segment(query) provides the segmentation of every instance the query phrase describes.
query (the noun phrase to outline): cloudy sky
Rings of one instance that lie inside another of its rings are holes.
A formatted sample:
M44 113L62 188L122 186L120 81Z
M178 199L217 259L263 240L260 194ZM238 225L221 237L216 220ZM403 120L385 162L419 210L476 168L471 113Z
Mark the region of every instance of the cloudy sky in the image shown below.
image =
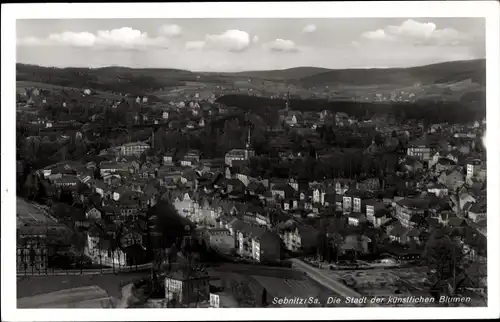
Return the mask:
M406 67L446 61L485 58L485 34L484 19L476 18L387 18L257 19L109 19L17 20L17 62L60 67L98 67L115 65L132 67L175 68L197 71L230 71L280 69L301 66L313 66L329 68L366 68Z

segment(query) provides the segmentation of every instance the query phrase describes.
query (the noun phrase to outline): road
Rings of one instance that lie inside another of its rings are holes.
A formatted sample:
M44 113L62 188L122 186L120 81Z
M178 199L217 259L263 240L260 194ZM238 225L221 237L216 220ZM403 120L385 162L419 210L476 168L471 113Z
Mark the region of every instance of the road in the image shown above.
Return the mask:
M317 282L343 297L349 297L360 298L364 296L349 288L340 282L334 279L326 274L321 270L311 266L305 263L299 259L292 259L293 267L301 271L306 273L309 277ZM361 306L369 306L374 307L379 306L369 303Z
M214 271L240 274L247 275L265 276L279 278L297 278L301 279L304 277L302 272L298 272L298 271L291 268L281 267L277 267L254 264L236 263L225 263L213 267Z

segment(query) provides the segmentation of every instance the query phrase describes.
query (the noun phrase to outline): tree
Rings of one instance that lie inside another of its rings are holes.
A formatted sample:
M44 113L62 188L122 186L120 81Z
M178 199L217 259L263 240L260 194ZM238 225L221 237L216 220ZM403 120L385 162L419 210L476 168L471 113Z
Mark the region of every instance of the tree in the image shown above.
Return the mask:
M232 281L231 285L231 289L234 296L240 307L246 306L247 307L255 307L256 305L255 295L246 281L236 282L237 281Z
M340 251L340 247L342 246L344 242L344 238L338 233L334 233L332 237L331 238L331 242L334 248L335 248L336 259L335 263L336 262L337 264Z
M261 299L261 302L263 307L267 307L268 306L267 295L267 289L265 288L263 288Z
M79 253L80 257L80 268L82 274L83 272L83 264L84 252L86 244L86 240L85 235L79 232L75 231L74 235L73 236L73 245L74 243L76 249Z
M186 225L194 228L193 224L187 219L180 216L171 202L165 200L161 200L154 206L149 209L147 213L147 218L149 218L149 225L153 226L150 232L150 240L147 248L151 251L155 249L165 249L171 247L172 244L184 236L186 227Z
M444 287L452 277L453 278L452 287L455 288L455 278L458 272L462 271L463 257L463 253L461 247L456 243L450 239L447 229L435 229L432 233L425 246L423 257L423 261L431 270L434 283L432 290L433 294L438 297Z

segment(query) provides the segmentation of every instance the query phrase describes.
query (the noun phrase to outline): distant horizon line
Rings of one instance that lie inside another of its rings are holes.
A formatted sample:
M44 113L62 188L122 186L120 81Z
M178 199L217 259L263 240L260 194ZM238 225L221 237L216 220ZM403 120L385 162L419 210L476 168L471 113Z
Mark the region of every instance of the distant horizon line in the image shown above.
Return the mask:
M302 68L324 69L325 71L346 70L363 70L386 69L406 69L422 67L442 64L451 63L468 62L486 60L486 58L474 58L472 59L453 60L421 65L416 65L404 67L360 67L338 68L333 68L314 66L298 66L279 69L259 69L253 70L231 71L210 71L196 70L168 67L131 67L119 65L113 65L98 67L73 67L75 66L60 67L36 64L16 62L16 66L19 65L32 66L45 68L62 69L89 69L94 70L110 68L119 68L137 70L172 70L185 71L193 73L210 73L231 74L255 72L260 72L283 71Z

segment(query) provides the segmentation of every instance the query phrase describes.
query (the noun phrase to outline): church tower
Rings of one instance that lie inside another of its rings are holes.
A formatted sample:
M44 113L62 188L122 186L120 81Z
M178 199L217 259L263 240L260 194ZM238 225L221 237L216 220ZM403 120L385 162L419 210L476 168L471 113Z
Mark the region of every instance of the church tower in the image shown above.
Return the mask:
M251 129L249 125L248 129L247 142L246 141L245 152L245 160L249 160L250 157L254 155L251 155Z
M247 137L246 146L246 150L250 150L251 148L251 129L249 125L248 130Z
M290 103L290 91L288 90L287 92L285 104L285 111L287 112L289 111Z

